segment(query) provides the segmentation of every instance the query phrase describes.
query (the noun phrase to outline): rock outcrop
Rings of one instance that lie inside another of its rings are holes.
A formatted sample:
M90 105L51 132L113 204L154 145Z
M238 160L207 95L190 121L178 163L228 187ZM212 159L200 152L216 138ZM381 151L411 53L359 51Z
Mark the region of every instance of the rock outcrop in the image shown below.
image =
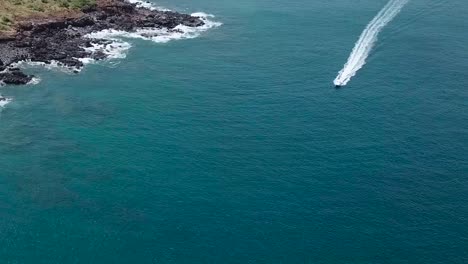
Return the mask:
M108 57L103 52L91 52L84 49L107 40L93 40L85 37L88 33L96 32L106 29L111 29L131 32L141 28L166 28L170 31L179 25L191 27L198 27L204 25L203 19L175 12L154 10L138 7L123 0L100 0L96 6L84 9L81 15L76 17L35 21L26 21L17 25L16 35L0 38L0 80L7 84L27 84L33 77L22 73L18 68L10 68L13 63L25 60L49 64L53 62L57 62L64 66L78 69L84 66L80 58L92 58L98 60Z

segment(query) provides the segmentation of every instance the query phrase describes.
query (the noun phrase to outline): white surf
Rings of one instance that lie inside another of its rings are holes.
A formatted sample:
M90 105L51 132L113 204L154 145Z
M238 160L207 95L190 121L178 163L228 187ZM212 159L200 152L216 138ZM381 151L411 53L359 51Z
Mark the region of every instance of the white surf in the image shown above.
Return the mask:
M109 40L104 42L92 42L90 47L83 47L83 49L91 53L101 52L105 54L107 60L124 59L128 51L133 45L125 39L140 39L149 40L158 43L166 43L173 40L190 39L199 37L204 32L222 25L222 23L211 20L215 16L201 12L197 12L190 15L200 18L204 22L203 26L193 28L182 25L177 25L174 29L160 28L140 28L133 32L120 31L116 30L104 30L85 35L88 39L105 40ZM75 73L81 71L82 68L68 67L57 61L53 61L47 64L42 62L33 62L29 60L25 60L10 65L13 67L27 68L40 66L52 70L58 70L67 73ZM139 7L153 10L166 11L171 10L156 6L150 2L138 0L125 0L131 3L135 4ZM76 58L84 64L94 63L97 61L89 56L85 58ZM41 79L34 78L27 84L34 85L39 83Z
M11 98L4 98L4 100L1 100L0 103L0 108L2 108L6 106L7 104L11 102Z
M366 61L376 42L379 34L385 26L393 20L399 13L409 0L390 0L371 22L367 26L356 43L343 69L338 74L334 81L335 86L345 86L351 79L366 63Z
M166 43L175 40L197 38L204 32L210 29L221 26L222 23L210 20L215 16L205 13L199 12L191 14L193 16L198 17L205 22L203 26L193 28L188 26L180 25L176 26L174 29L160 28L140 28L133 32L122 31L109 29L87 34L86 37L92 39L98 39L111 40L112 42L108 44L92 44L91 48L84 48L91 53L100 51L106 54L108 59L118 59L126 57L126 52L131 48L131 44L123 40L126 39L140 39L152 41L158 43ZM131 0L135 3L144 3L139 5L147 8L151 7L151 3ZM95 61L93 59L87 58L81 60L84 64ZM160 9L157 7L152 7L152 9Z
M93 39L103 39L120 40L123 38L129 38L149 40L158 43L166 43L172 40L187 39L197 38L202 33L212 28L222 25L222 23L209 20L215 16L199 12L197 13L193 13L192 16L199 17L204 23L204 25L199 27L194 28L182 25L177 25L174 29L160 28L140 28L133 32L129 32L110 29L104 30L86 35L86 37Z

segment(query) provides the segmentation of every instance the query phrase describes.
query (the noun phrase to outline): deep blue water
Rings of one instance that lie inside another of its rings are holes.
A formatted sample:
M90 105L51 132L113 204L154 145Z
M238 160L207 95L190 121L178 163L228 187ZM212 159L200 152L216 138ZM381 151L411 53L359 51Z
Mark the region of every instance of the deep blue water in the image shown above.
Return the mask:
M111 68L107 63L88 66L79 76L34 68L43 81L36 86L2 87L1 93L15 100L0 111L0 263L354 263L468 263L468 42L467 25L468 2L460 0L412 0L392 23L385 28L367 64L344 89L334 90L332 83L365 26L385 4L387 0L162 0L159 5L185 12L203 11L214 14L224 25L204 33L199 38L160 44L142 40L131 40L133 47L125 58Z

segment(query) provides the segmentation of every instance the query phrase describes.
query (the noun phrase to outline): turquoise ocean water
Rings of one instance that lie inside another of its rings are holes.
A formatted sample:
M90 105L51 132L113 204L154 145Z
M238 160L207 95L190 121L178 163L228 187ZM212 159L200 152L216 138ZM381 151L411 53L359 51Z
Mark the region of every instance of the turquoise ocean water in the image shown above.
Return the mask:
M36 68L29 70L43 79L37 86L1 87L1 94L14 99L0 113L0 263L327 263L422 263L468 263L468 45L467 20L468 2L461 0L412 0L383 31L367 63L344 89L335 90L332 83L365 26L385 4L387 0L160 0L158 5L184 12L201 11L215 15L223 25L202 34L199 38L174 41L164 44L141 40L128 40L133 46L125 59L88 66L79 76Z

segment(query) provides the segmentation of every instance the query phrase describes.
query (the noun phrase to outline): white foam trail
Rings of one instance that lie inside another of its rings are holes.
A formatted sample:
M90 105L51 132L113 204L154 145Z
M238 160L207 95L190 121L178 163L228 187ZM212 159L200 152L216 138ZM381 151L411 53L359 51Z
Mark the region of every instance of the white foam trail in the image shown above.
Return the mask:
M367 26L356 43L343 69L338 74L333 83L338 86L345 86L357 72L360 69L366 64L366 61L377 39L379 34L384 27L396 17L403 7L407 4L409 0L390 0L371 22Z

